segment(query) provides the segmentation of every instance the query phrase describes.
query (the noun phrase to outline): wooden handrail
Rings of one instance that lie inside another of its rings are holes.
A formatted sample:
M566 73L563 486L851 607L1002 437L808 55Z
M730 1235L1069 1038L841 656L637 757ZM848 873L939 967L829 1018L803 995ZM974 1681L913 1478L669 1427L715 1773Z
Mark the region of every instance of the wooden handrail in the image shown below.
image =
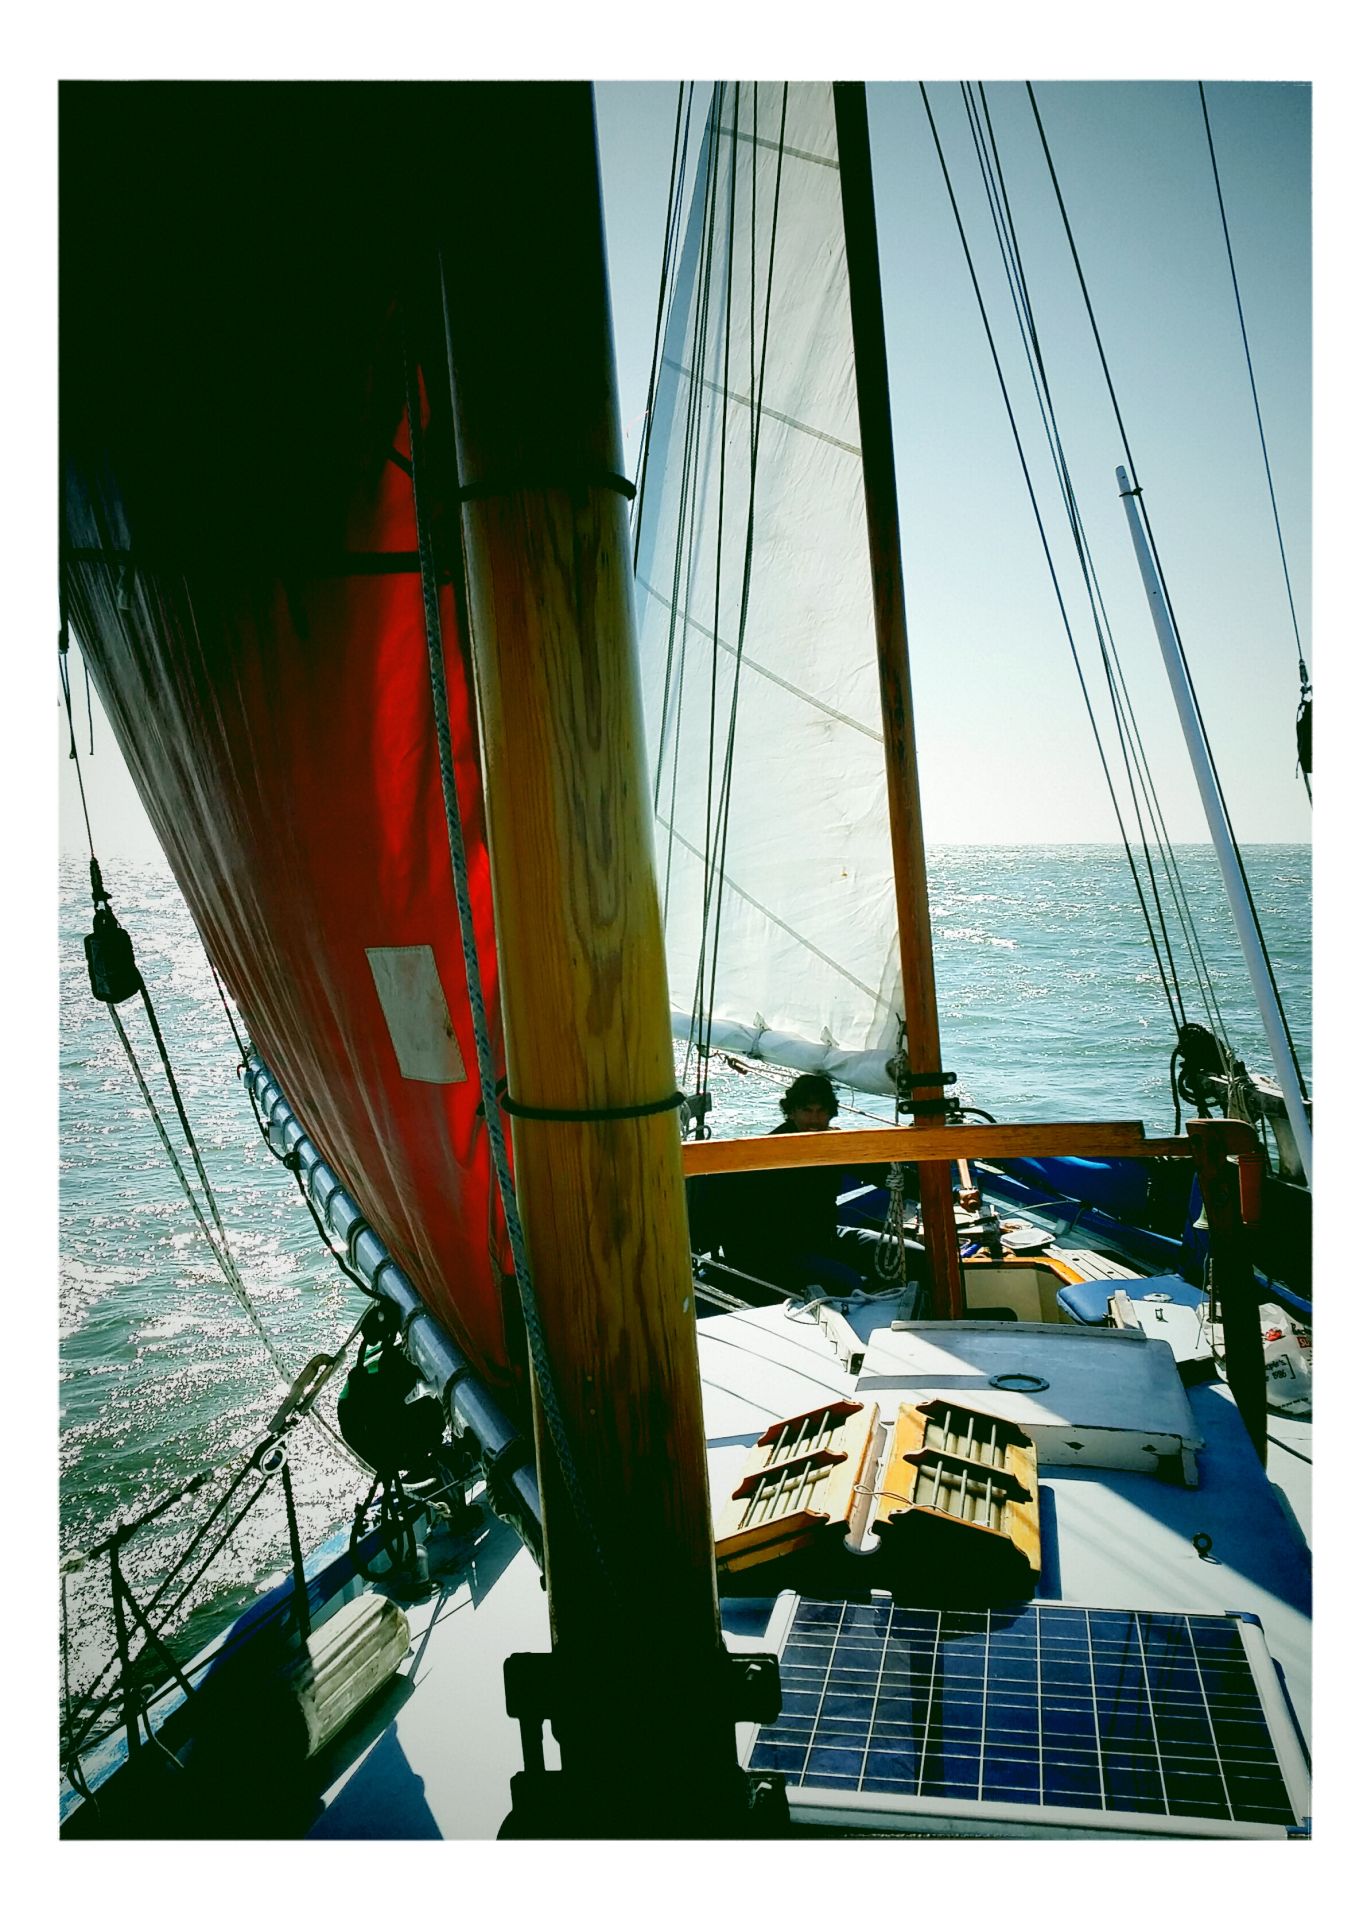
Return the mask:
M1042 1156L1191 1157L1191 1143L1184 1137L1145 1138L1143 1123L1135 1121L1087 1121L906 1128L869 1128L847 1131L822 1131L684 1143L681 1156L686 1177L728 1172L824 1165L954 1162L961 1159L994 1160Z

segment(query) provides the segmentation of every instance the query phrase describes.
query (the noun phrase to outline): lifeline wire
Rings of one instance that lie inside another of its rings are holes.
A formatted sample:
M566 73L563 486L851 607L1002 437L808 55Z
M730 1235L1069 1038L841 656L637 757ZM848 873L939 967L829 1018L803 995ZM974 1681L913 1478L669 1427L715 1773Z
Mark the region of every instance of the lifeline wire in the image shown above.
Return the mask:
M142 1610L150 1624L163 1624L173 1618L210 1564L243 1521L269 1482L264 1480L175 1599L162 1608L161 1622L153 1623L151 1617L179 1572L184 1568L254 1466L257 1454L255 1446L190 1540L177 1557ZM88 1561L131 1536L172 1506L199 1490L215 1477L215 1472L197 1474L137 1519L117 1529L115 1535L81 1557ZM320 1393L339 1368L366 1319L366 1313L349 1331L331 1359L328 1368L312 1383L307 1397L297 1409L297 1416L311 1416ZM79 1712L91 1703L96 1690L118 1659L115 1653L69 1712L69 1728ZM95 1713L70 1743L74 1748L81 1748L108 1700L98 1703ZM65 1570L62 1599L65 1611Z

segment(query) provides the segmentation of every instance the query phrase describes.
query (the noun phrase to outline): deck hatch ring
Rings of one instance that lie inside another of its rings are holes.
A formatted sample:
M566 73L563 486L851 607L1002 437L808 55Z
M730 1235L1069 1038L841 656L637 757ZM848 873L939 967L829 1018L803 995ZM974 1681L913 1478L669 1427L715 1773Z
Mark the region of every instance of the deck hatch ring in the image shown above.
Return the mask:
M1040 1375L1026 1372L1010 1371L991 1376L988 1383L990 1387L1012 1392L1035 1393L1045 1391L1050 1383Z
M1172 1302L1173 1297L1170 1293L1163 1291L1153 1291L1143 1295L1144 1301L1150 1303L1164 1304Z

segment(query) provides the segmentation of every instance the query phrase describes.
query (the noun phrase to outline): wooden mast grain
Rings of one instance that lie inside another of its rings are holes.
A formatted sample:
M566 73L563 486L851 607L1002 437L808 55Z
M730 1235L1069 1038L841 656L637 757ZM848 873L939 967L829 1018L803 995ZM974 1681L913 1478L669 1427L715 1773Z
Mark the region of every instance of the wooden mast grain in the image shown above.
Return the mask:
M592 1113L661 1101L675 1092L664 951L655 886L632 608L627 500L607 482L623 468L590 86L471 87L452 172L461 224L444 254L448 323L510 1095L525 1106ZM696 1803L736 1764L731 1721L703 1677L721 1650L691 1271L677 1114L666 1110L647 1117L573 1121L515 1118L513 1140L518 1194L538 1304L581 1496L594 1524L587 1532L568 1493L543 1408L536 1423L549 1601L560 1671L572 1690L558 1728L565 1773L597 1774L601 1797L633 1791L623 1777L622 1719L609 1696L631 1674L651 1689L655 1763L692 1775Z
M914 726L889 391L864 82L834 84L834 101L850 291L859 418L865 482L888 793L909 1067L914 1076L939 1075L942 1067ZM942 1165L925 1164L919 1174L921 1214L938 1316L956 1318L963 1313L963 1292L950 1182ZM936 1098L937 1085L916 1087L916 1100ZM919 1158L915 1141L908 1157Z

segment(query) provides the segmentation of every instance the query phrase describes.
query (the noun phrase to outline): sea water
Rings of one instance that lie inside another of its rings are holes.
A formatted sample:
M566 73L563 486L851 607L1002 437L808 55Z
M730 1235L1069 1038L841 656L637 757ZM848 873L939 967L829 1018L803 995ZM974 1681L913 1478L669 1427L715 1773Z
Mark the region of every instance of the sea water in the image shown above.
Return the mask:
M90 996L81 938L91 922L86 864L70 861L61 869L60 1184L61 1539L64 1556L78 1555L206 1470L220 1477L134 1536L120 1556L135 1593L146 1598L192 1541L212 1498L261 1438L284 1390L276 1369L205 1245L144 1104L107 1009ZM1140 1119L1152 1134L1172 1132L1172 1019L1122 850L1091 846L934 848L928 862L944 1062L963 1101L1003 1121ZM237 1047L199 938L166 868L109 861L103 867L120 919L132 936L236 1261L255 1306L291 1367L340 1346L366 1304L324 1248L292 1178L263 1144L241 1079ZM1169 915L1186 1018L1213 1025L1188 949L1200 951L1230 1046L1252 1069L1271 1067L1216 863L1208 847L1176 850L1191 922L1185 933ZM1310 855L1306 846L1248 848L1247 871L1300 1060L1310 1077ZM191 1647L221 1627L289 1564L281 1487L271 1481L177 1616L176 1646ZM321 1435L305 1427L292 1439L291 1467L306 1552L346 1521L366 1485ZM107 1559L65 1575L69 1682L76 1692L95 1678L111 1652ZM715 1133L760 1132L775 1124L787 1076L753 1063L714 1060L709 1075ZM180 1134L140 1003L120 1012L170 1131ZM847 1095L839 1125L892 1119L892 1102ZM193 1572L216 1532L186 1567Z

